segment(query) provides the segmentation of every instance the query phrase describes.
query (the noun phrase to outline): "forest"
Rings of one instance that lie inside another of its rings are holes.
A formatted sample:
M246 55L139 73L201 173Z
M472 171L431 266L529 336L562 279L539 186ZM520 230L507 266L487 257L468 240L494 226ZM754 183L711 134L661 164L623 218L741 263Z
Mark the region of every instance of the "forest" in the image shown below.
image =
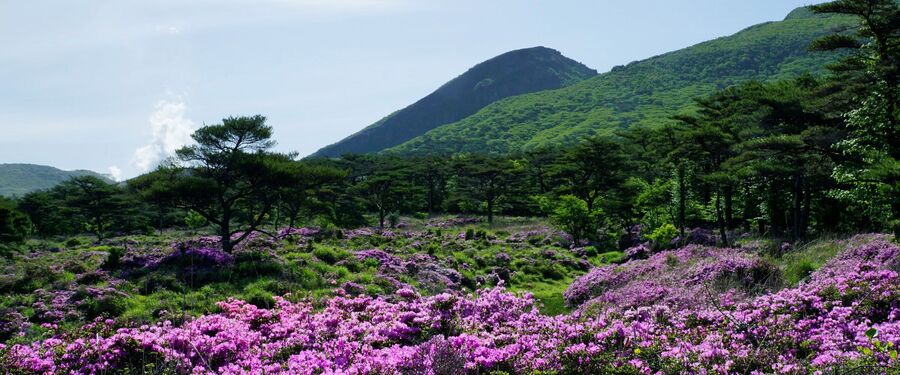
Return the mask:
M900 99L900 8L894 0L841 0L810 7L817 14L837 14L860 23L857 28L829 33L811 43L808 50L836 57L823 71L767 81L746 80L692 99L691 110L674 113L653 126L629 126L540 147L430 154L393 152L305 158L275 151L277 126L261 115L229 117L194 131L192 141L153 171L117 184L89 174L71 178L54 187L0 200L0 367L10 373L283 373L416 374L897 373L900 341Z

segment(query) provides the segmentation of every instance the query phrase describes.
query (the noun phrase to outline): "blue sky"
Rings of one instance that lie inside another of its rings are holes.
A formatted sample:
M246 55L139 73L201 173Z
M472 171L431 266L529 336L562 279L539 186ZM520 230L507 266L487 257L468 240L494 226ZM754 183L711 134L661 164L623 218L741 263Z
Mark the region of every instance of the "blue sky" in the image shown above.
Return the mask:
M0 0L0 163L24 162L50 165L65 169L85 168L129 178L153 167L158 160L187 141L191 130L232 115L264 114L274 128L279 150L307 154L336 141L417 100L476 63L510 50L541 45L550 47L603 73L612 67L731 34L753 24L781 19L794 8L816 2L792 0L632 0L628 1L392 0L86 0L80 1Z

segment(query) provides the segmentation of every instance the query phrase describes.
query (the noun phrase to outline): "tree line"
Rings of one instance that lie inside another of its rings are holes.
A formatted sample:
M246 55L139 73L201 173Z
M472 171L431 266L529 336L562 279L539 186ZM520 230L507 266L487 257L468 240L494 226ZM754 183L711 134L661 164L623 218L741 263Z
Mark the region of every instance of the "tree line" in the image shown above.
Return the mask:
M202 127L193 134L194 143L181 149L155 171L116 185L94 177L78 177L50 189L0 201L0 241L13 243L30 235L49 236L92 231L97 237L186 226L211 226L222 239L222 249L229 251L252 232L266 233L273 227L311 223L341 227L396 225L399 215L478 214L491 223L496 215L548 216L578 240L611 243L637 223L647 236L671 237L693 227L715 228L720 244L729 245L735 232L751 232L799 241L816 234L898 230L900 213L898 99L898 5L892 0L841 0L812 7L814 11L856 15L860 20L859 30L839 32L814 42L810 49L847 51L825 77L803 76L790 80L740 83L695 100L694 110L653 128L633 128L597 134L571 147L536 150L507 155L464 154L420 157L392 155L345 155L341 158L297 160L297 155L274 152L273 130L262 116L226 118L219 124Z

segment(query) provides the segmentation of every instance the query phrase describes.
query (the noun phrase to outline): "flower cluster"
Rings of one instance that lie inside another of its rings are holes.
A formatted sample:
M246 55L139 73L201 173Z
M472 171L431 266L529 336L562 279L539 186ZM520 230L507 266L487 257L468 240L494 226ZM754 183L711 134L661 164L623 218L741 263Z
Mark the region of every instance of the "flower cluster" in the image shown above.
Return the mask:
M900 342L900 275L890 267L900 254L897 245L877 239L867 244L852 246L811 276L809 283L755 296L741 290L760 264L748 254L734 250L691 246L616 266L597 268L581 279L566 293L571 302L593 298L623 304L626 297L642 300L629 307L581 309L570 315L549 316L539 313L530 294L518 296L498 287L467 296L446 293L425 297L408 288L399 289L394 297L340 296L318 302L276 297L276 306L266 310L236 299L219 303L220 313L205 315L178 325L166 322L150 326L114 328L111 322L99 321L73 333L61 332L50 338L27 345L0 346L0 362L13 372L94 374L150 367L176 373L332 374L413 373L419 374L512 372L609 373L791 373L840 372L858 365L876 369L899 365L896 350ZM718 282L723 290L715 303L682 303L701 299L697 288ZM393 262L389 254L370 250L365 255Z
M279 230L277 234L278 238L285 238L290 236L307 237L315 237L321 233L321 229L316 227L304 227L298 228L290 227L286 227Z
M431 291L452 290L460 289L461 275L457 270L440 265L434 257L427 254L413 254L407 260L379 249L370 249L356 252L356 257L360 260L373 259L378 261L379 275L394 279L405 275L413 278L419 283L421 288Z
M505 241L511 244L529 243L533 245L550 245L568 248L572 243L572 236L567 233L547 227L542 227L513 233Z
M481 223L482 219L477 217L455 217L453 218L435 219L429 220L426 226L433 228L442 228L444 229L454 227L470 225Z
M33 321L45 323L58 323L68 320L74 320L94 310L97 304L101 304L112 301L120 297L127 297L126 293L116 288L122 284L123 280L111 277L103 271L95 271L76 275L74 280L60 285L52 289L38 289L33 292L34 300L31 306L34 312Z
M654 254L645 259L639 259L648 255L650 250L642 245L628 250L628 256L635 259L621 265L613 264L595 268L574 281L564 293L567 303L572 306L578 306L588 301L590 305L600 305L604 308L621 309L659 304L674 308L718 303L719 292L730 291L727 298L744 300L761 288L765 291L777 281L779 272L775 267L760 259L754 254L740 249L707 247L694 245Z

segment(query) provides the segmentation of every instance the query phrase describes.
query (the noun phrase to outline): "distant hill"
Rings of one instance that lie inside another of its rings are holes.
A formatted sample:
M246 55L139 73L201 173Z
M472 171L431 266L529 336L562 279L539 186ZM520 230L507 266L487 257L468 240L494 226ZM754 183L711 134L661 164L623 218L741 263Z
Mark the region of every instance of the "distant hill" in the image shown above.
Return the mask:
M478 64L461 75L446 83L432 93L409 106L393 113L347 138L319 150L312 156L339 156L345 153L371 153L395 146L444 124L455 122L475 113L486 105L507 97L550 89L565 87L596 75L595 71L578 62L564 56L558 51L543 47L535 47L508 52Z
M62 182L74 177L86 175L90 175L105 179L111 182L113 181L109 176L86 170L65 171L53 167L33 164L0 164L0 196L21 196L29 192L39 190L51 188Z
M387 151L403 154L420 154L470 152L502 153L572 144L586 136L634 126L654 127L666 123L672 115L693 110L692 99L747 80L767 81L797 76L805 72L820 73L837 55L806 51L810 42L822 35L855 27L854 19L848 17L814 14L804 7L790 13L784 20L751 26L733 35L712 40L676 51L614 68L610 71L564 88L510 97L487 106L475 114L452 124L443 125Z

